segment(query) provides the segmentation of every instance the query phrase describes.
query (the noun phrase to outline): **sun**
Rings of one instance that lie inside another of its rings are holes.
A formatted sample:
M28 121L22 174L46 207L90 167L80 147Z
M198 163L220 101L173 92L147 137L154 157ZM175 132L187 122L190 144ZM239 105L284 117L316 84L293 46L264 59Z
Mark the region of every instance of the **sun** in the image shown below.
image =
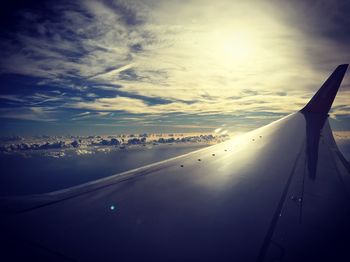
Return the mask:
M222 51L224 56L235 61L240 62L246 60L250 60L254 55L256 50L254 38L250 33L242 31L236 31L225 37L223 37L222 42Z
M218 31L214 32L210 37L211 39L209 43L212 54L219 61L223 64L227 66L236 66L248 63L252 61L257 55L259 51L259 40L258 33L253 32L252 30L244 29L236 29Z

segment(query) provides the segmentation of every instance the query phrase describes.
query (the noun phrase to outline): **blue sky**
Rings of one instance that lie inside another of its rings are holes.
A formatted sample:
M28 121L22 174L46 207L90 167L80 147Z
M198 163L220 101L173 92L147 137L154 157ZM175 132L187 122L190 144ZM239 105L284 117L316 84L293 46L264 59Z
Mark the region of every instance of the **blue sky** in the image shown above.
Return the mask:
M0 135L73 134L97 134L159 132L210 132L220 127L231 132L242 132L265 124L300 109L309 99L337 65L350 62L350 19L348 15L350 8L348 1L226 1L195 0L179 1L132 0L127 1L15 1L8 5L2 4L0 41L0 119L2 123ZM350 130L349 106L350 77L346 76L331 113L331 123L336 130Z

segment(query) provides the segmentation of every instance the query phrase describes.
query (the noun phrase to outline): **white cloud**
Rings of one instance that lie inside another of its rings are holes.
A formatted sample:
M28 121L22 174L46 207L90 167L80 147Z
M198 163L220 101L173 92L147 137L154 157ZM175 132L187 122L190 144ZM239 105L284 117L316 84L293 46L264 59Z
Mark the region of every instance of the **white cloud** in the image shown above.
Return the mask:
M56 121L56 119L52 117L53 110L46 108L33 107L29 107L31 108L2 108L0 109L0 113L1 117L6 118L23 120L27 120L43 122L49 122Z
M149 105L140 99L119 96L114 98L99 98L91 102L81 102L68 104L64 105L67 107L90 110L101 111L124 111L133 114L151 114L178 113L195 114L199 115L222 114L244 114L247 112L268 112L270 111L285 114L289 112L298 110L302 107L304 99L296 99L292 105L290 102L290 98L286 96L268 95L257 95L255 96L246 96L236 100L228 99L220 99L209 103L206 101L196 101L195 103L173 102L162 104ZM285 103L282 109L280 105L284 101Z
M0 95L0 99L11 100L9 101L20 102L24 102L25 100L16 95Z
M5 72L43 77L42 85L51 84L86 92L88 98L97 98L93 101L85 101L80 97L70 98L61 107L100 111L122 111L134 114L162 115L171 113L236 115L248 112L270 112L284 114L300 109L309 99L336 65L350 58L345 47L321 35L309 34L301 24L308 19L293 13L300 20L292 22L283 15L286 7L293 8L293 4L283 5L273 1L222 1L214 3L208 0L172 1L149 1L113 1L106 3L102 1L81 1L77 4L61 5L51 7L63 18L59 21L49 19L41 23L35 22L34 16L29 16L38 35L34 36L25 31L18 32L16 37L21 46L9 47L9 43L3 43L10 51L8 56L4 58ZM112 98L100 98L88 88L90 83L97 84L104 90L117 90L134 95L165 99L171 102L165 104L147 103L140 98L131 98L120 96ZM341 92L334 105L349 105L350 99L346 92ZM61 99L56 97L40 98L36 105ZM346 107L340 107L332 113L336 115L347 114ZM316 59L322 62L322 66L317 66ZM86 114L72 118L88 117ZM350 83L349 76L343 82ZM282 91L288 95L278 95Z

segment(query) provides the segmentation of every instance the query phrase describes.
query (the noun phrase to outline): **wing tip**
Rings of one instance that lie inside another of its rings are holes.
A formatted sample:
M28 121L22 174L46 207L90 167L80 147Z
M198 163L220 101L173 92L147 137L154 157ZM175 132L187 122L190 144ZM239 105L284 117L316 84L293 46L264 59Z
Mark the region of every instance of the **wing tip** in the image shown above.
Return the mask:
M350 64L341 64L337 66L337 67L321 87L304 108L300 110L303 113L315 113L327 115L332 105L337 93L341 83L349 65Z

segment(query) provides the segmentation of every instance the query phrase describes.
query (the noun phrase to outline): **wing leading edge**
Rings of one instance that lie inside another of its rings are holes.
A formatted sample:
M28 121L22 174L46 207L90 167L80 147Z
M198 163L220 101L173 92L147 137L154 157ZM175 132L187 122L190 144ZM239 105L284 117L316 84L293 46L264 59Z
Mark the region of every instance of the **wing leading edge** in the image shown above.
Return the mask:
M186 260L217 261L302 261L308 259L319 259L350 258L346 248L349 243L349 173L334 140L326 117L346 70L346 65L340 65L305 107L300 111L232 140L182 156L69 189L38 196L2 200L1 229L3 233L0 237L3 251L0 255L10 257L9 261L19 259L29 259L59 261L69 260L82 261L145 261L182 261Z

